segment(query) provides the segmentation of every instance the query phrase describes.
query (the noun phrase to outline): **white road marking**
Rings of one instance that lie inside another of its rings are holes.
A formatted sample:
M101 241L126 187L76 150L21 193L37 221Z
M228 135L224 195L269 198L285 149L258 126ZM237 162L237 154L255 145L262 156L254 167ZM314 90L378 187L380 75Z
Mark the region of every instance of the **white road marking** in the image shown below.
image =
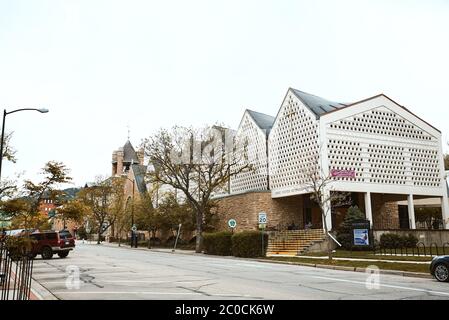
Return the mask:
M449 296L449 292L443 292L424 289L408 287L391 285L383 284L381 282L380 286L382 287L398 289L406 290L423 292L432 294L436 294ZM314 278L326 280L329 280L343 282L358 284L360 284L364 286L366 285L366 281L360 281L341 279L328 277L316 276L311 276Z
M204 294L203 293L191 292L182 292L178 293L172 292L158 292L138 291L58 291L52 293L56 295L58 294L62 295L67 294L101 294L99 295L106 294L131 294L154 295L202 295L230 297L250 297L252 296L247 294L229 293Z
M95 279L95 281L94 282L98 284L99 283L150 283L154 284L163 283L176 283L191 284L194 282L190 281L162 281L142 280L105 280ZM63 281L39 281L40 283L45 284L64 284L67 282Z
M173 292L157 292L137 291L57 291L51 293L56 294L62 294L60 295L67 294L96 294L100 295L107 294L133 294L152 295L202 295L202 293L190 292L181 292L177 293Z
M238 263L235 265L241 266L255 268L261 268L270 269L274 269L275 267L264 265L253 264L243 263ZM276 269L278 269L277 267Z

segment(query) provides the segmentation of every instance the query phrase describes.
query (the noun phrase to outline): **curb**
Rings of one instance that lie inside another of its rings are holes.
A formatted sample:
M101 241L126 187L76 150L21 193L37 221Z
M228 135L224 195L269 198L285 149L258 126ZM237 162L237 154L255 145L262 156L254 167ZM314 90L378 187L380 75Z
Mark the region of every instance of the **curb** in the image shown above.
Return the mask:
M34 297L30 297L32 301L33 300L59 300L59 299L37 281L36 280L32 278L31 281L31 295L34 295Z
M335 266L306 263L298 262L298 263L286 261L267 260L261 259L245 259L248 260L269 263L275 263L280 264L293 265L331 270L347 271L354 272L366 273L370 268L351 267L345 266ZM379 274L388 275L393 275L407 277L411 277L429 279L434 279L430 274L413 272L402 271L390 270L379 270Z

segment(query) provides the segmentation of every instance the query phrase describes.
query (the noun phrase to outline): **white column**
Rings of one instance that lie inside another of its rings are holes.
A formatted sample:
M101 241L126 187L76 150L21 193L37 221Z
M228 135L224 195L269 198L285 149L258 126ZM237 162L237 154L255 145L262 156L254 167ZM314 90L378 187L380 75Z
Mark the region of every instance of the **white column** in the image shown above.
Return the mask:
M366 219L370 221L371 227L373 227L372 207L371 200L371 194L370 192L366 192L364 195L365 205L365 209Z
M323 200L326 199L328 199L328 201L325 201L324 204L325 219L323 219L323 230L325 227L324 223L326 223L328 231L331 231L332 229L332 217L331 212L330 195L330 191L326 189L326 190L323 191Z
M415 214L413 198L413 195L411 194L409 195L408 196L408 213L410 224L410 228L412 229L416 229Z
M441 205L442 210L442 214L443 224L445 229L449 229L449 201L447 195L446 195L442 197L442 207Z

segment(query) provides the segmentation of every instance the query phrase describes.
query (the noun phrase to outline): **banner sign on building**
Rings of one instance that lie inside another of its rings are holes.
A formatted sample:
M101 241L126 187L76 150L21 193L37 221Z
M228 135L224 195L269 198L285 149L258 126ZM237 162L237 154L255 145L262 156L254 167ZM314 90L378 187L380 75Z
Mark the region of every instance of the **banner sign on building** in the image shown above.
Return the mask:
M331 171L331 175L332 177L349 178L355 178L355 170L348 170L332 169Z

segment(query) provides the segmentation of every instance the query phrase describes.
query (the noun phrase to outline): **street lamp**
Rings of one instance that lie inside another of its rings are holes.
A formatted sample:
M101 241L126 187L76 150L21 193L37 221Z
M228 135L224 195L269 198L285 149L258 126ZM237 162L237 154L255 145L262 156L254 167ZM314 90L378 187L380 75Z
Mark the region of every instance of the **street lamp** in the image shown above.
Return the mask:
M36 111L42 113L48 113L49 111L48 109L40 108L42 109L34 108L20 108L22 109L18 109L11 111L7 112L4 108L2 127L1 139L0 146L0 180L1 178L2 165L3 155L4 140L5 124L5 120L7 115L18 112L23 111Z
M129 178L125 175L122 175L121 177L128 180L128 181L132 182L132 198L131 217L131 247L134 247L134 245L137 249L137 243L135 243L134 226L134 203L135 185L135 180Z

